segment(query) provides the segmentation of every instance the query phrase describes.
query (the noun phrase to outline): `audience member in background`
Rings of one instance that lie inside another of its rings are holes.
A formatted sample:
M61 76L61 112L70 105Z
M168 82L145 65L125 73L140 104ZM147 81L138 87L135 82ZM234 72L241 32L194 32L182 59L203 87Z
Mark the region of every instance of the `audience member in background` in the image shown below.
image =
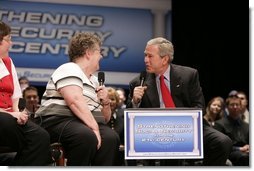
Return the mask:
M247 107L248 106L248 102L246 94L242 91L238 91L237 94L237 95L241 100L241 110L243 122L244 121L247 123L249 123L249 111Z
M137 108L170 108L179 107L200 108L205 109L205 104L202 89L199 82L199 75L197 70L192 68L173 64L172 63L174 52L173 46L171 42L163 38L159 37L148 41L144 52L145 54L144 60L146 67L147 74L144 87L140 85L140 78L139 76L130 82L130 91L127 105L127 109L132 107ZM226 161L230 150L231 150L231 140L226 136L220 132L214 129L204 120L204 129L203 133L204 141L204 165L212 165L217 166L222 165L226 165ZM180 165L183 163L176 160L163 160L160 165ZM163 98L166 93L162 93L162 89L168 89L168 94L172 96L171 103L168 104L170 98ZM164 85L163 82L167 82Z
M23 90L30 86L30 84L28 78L24 76L23 76L19 78L19 82L21 89L22 93L23 91Z
M109 99L111 100L110 104L111 110L111 118L108 124L113 130L117 132L120 138L119 156L119 157L116 162L118 163L116 165L120 166L125 165L124 154L124 109L118 109L119 97L119 96L115 89L111 87L108 87L108 91Z
M50 146L50 138L48 134L45 130L28 119L27 111L19 111L18 104L22 94L14 64L8 54L9 49L12 44L10 32L11 32L10 27L3 22L0 21L0 91L1 95L0 102L0 146L6 146L10 147L17 152L12 165L23 166L38 166L49 165L51 161Z
M106 87L102 85L99 85L98 78L94 74L99 68L99 62L102 58L101 52L101 41L96 35L89 33L76 33L71 39L69 45L69 56L70 62L63 64L56 69L52 75L46 87L45 93L43 94L41 106L37 111L35 115L37 122L41 122L41 126L45 128L50 134L52 142L57 142L61 143L64 149L67 160L67 165L76 166L87 166L92 165L97 166L102 165L113 166L119 150L120 141L116 132L109 127L107 123L110 119L111 115L110 100L108 96L108 92Z
M228 95L228 97L233 96L237 96L237 93L239 93L235 90L231 90ZM229 112L228 111L227 107L225 107L224 117L227 117Z
M127 108L126 107L125 100L126 102L126 97L125 90L121 88L117 88L116 90L119 96L119 99L118 108L123 109Z
M224 100L222 97L215 97L211 99L208 103L206 109L206 113L204 117L205 120L212 126L214 126L215 121L222 118L223 116L224 118L224 111L225 107Z
M214 127L216 129L226 135L228 135L231 139L233 143L233 147L231 151L229 156L229 160L231 161L234 166L249 166L249 124L245 122L241 119L241 100L238 96L234 95L236 96L229 96L226 100L226 104L228 111L228 116L216 121Z
M28 114L33 114L34 116L34 114L40 106L39 103L39 97L37 88L32 86L27 87L24 91L23 89L23 97L26 101L26 110L30 113Z

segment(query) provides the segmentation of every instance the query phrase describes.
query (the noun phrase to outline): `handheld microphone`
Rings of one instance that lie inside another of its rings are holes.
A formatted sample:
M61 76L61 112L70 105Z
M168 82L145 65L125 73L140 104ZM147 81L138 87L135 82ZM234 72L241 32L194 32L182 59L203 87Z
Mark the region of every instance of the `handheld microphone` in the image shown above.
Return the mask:
M105 80L105 76L104 72L98 72L98 78L99 86L102 86L103 85Z
M147 72L146 71L142 71L140 74L140 85L143 86L146 78Z

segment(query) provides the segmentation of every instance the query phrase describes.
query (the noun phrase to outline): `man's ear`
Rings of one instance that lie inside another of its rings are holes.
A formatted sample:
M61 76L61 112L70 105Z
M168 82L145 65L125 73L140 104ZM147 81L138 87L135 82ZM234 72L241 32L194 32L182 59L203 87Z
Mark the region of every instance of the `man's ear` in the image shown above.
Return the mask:
M168 65L170 60L170 57L167 55L166 54L163 58L163 64Z
M85 55L85 57L89 60L92 54L92 51L88 49L87 48Z

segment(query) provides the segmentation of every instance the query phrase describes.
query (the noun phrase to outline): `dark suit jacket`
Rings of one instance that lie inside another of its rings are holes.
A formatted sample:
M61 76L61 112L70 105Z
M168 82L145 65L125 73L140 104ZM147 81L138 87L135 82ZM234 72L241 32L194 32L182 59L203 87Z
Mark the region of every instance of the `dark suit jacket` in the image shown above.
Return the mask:
M229 116L227 116L216 121L214 127L216 129L221 132L230 137L233 142L233 146L239 147L249 144L249 124L240 119L236 120L233 119Z
M170 78L171 94L176 107L194 107L201 108L204 110L205 106L204 95L203 97L202 89L199 82L199 75L197 70L192 68L173 64L170 64L171 69L170 74ZM155 74L151 74L147 73L145 84L147 88L143 97L141 101L140 108L158 108L160 107L158 91L157 90L156 82L155 78ZM130 91L127 103L127 109L132 107L131 99L132 101L133 91L135 87L140 85L140 78L136 76L130 83Z

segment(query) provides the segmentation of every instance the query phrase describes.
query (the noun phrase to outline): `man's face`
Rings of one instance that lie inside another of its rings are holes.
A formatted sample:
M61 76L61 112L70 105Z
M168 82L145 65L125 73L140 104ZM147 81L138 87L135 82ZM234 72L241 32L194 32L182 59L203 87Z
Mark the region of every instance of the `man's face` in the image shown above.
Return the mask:
M246 96L243 94L239 94L241 93L237 94L237 95L241 100L242 108L245 110L247 106L248 103L247 100Z
M24 97L26 101L27 105L37 105L39 102L39 97L36 91L32 90L28 90L25 92L25 96Z
M231 98L229 102L227 107L229 112L229 114L232 118L237 119L241 116L241 99L237 98Z
M149 73L161 74L164 69L164 68L168 66L168 62L169 58L168 56L162 57L159 54L159 49L158 45L147 45L144 52L145 56L144 60L146 67L146 71Z

